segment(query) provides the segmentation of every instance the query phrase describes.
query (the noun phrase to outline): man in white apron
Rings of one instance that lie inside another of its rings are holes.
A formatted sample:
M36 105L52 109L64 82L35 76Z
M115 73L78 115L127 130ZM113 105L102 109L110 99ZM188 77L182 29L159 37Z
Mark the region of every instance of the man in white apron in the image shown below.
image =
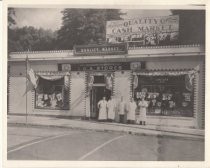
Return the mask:
M116 104L115 99L114 101L113 96L111 96L110 99L107 104L108 114L108 121L113 122L115 118Z
M144 97L143 97L141 101L140 101L138 105L139 105L140 109L140 113L138 119L140 125L146 125L146 110L148 106L148 102L146 101Z
M99 114L98 120L101 121L106 121L107 119L107 102L105 97L103 97L103 99L98 102Z
M137 106L135 100L134 102L134 97L133 99L132 97L131 102L129 102L128 107L128 112L127 116L128 124L134 124L135 120L135 116L136 108Z

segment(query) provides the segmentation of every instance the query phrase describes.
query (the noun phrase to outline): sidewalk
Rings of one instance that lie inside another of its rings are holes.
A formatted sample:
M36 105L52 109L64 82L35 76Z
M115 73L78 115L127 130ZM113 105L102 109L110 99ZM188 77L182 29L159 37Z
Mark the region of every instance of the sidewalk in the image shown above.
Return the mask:
M204 130L193 129L189 128L183 128L163 126L148 125L144 126L139 125L123 124L118 123L100 122L88 120L72 119L66 119L53 117L39 116L28 116L27 119L27 124L26 122L26 118L25 116L13 115L8 115L7 119L8 125L29 125L34 126L55 127L63 128L80 129L85 129L99 131L113 131L124 132L132 134L146 135L165 136L179 137L186 138L195 138L204 139Z

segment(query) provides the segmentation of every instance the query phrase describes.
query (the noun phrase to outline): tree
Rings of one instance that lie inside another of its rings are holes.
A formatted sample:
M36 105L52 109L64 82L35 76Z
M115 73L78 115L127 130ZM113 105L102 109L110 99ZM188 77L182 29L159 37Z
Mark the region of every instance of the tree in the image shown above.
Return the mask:
M8 8L8 28L11 28L14 24L15 26L16 22L14 18L15 16L15 9L13 8Z
M63 16L62 18L63 22L61 27L59 31L58 32L58 37L57 42L59 50L60 49L72 49L74 45L83 44L95 43L101 40L105 42L106 21L111 20L120 20L123 13L119 12L121 11L117 9L64 9L62 12Z
M54 32L51 30L46 30L41 28L39 29L33 28L35 27L29 26L30 27L24 26L26 27L9 29L8 36L8 48L9 52L21 51L25 51L29 50L34 51L53 50L55 48L56 36L56 32Z
M180 20L179 25L180 29L179 38L179 43L182 44L188 44L205 43L205 10L172 10L172 13L175 15L179 15Z

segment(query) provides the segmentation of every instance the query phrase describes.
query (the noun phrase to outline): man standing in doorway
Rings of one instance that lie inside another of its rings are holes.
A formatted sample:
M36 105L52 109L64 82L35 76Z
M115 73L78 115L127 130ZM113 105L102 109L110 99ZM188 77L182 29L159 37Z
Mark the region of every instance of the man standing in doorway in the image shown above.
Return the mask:
M110 99L107 104L108 114L108 121L113 122L115 118L116 104L116 103L114 99L112 95L110 98Z
M103 99L98 102L99 115L98 120L101 121L106 121L107 119L107 103L106 98L104 95Z
M120 123L124 123L125 107L125 103L123 97L122 95L121 100L119 104L119 116L120 122L119 120Z

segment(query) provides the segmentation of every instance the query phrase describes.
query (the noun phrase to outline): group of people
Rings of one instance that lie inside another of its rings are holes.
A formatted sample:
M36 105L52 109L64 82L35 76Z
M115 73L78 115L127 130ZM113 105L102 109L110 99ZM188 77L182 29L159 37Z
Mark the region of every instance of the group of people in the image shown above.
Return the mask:
M121 99L119 103L118 104L112 95L108 101L107 102L106 97L102 97L104 98L98 102L99 115L98 118L99 121L107 121L111 122L116 121L116 118L118 114L119 116L119 122L121 123L125 123L125 115L127 115L127 119L126 123L131 124L135 124L146 125L146 108L148 107L148 103L143 97L137 104L134 100L134 98L131 98L131 101L127 103L124 100L122 96Z

